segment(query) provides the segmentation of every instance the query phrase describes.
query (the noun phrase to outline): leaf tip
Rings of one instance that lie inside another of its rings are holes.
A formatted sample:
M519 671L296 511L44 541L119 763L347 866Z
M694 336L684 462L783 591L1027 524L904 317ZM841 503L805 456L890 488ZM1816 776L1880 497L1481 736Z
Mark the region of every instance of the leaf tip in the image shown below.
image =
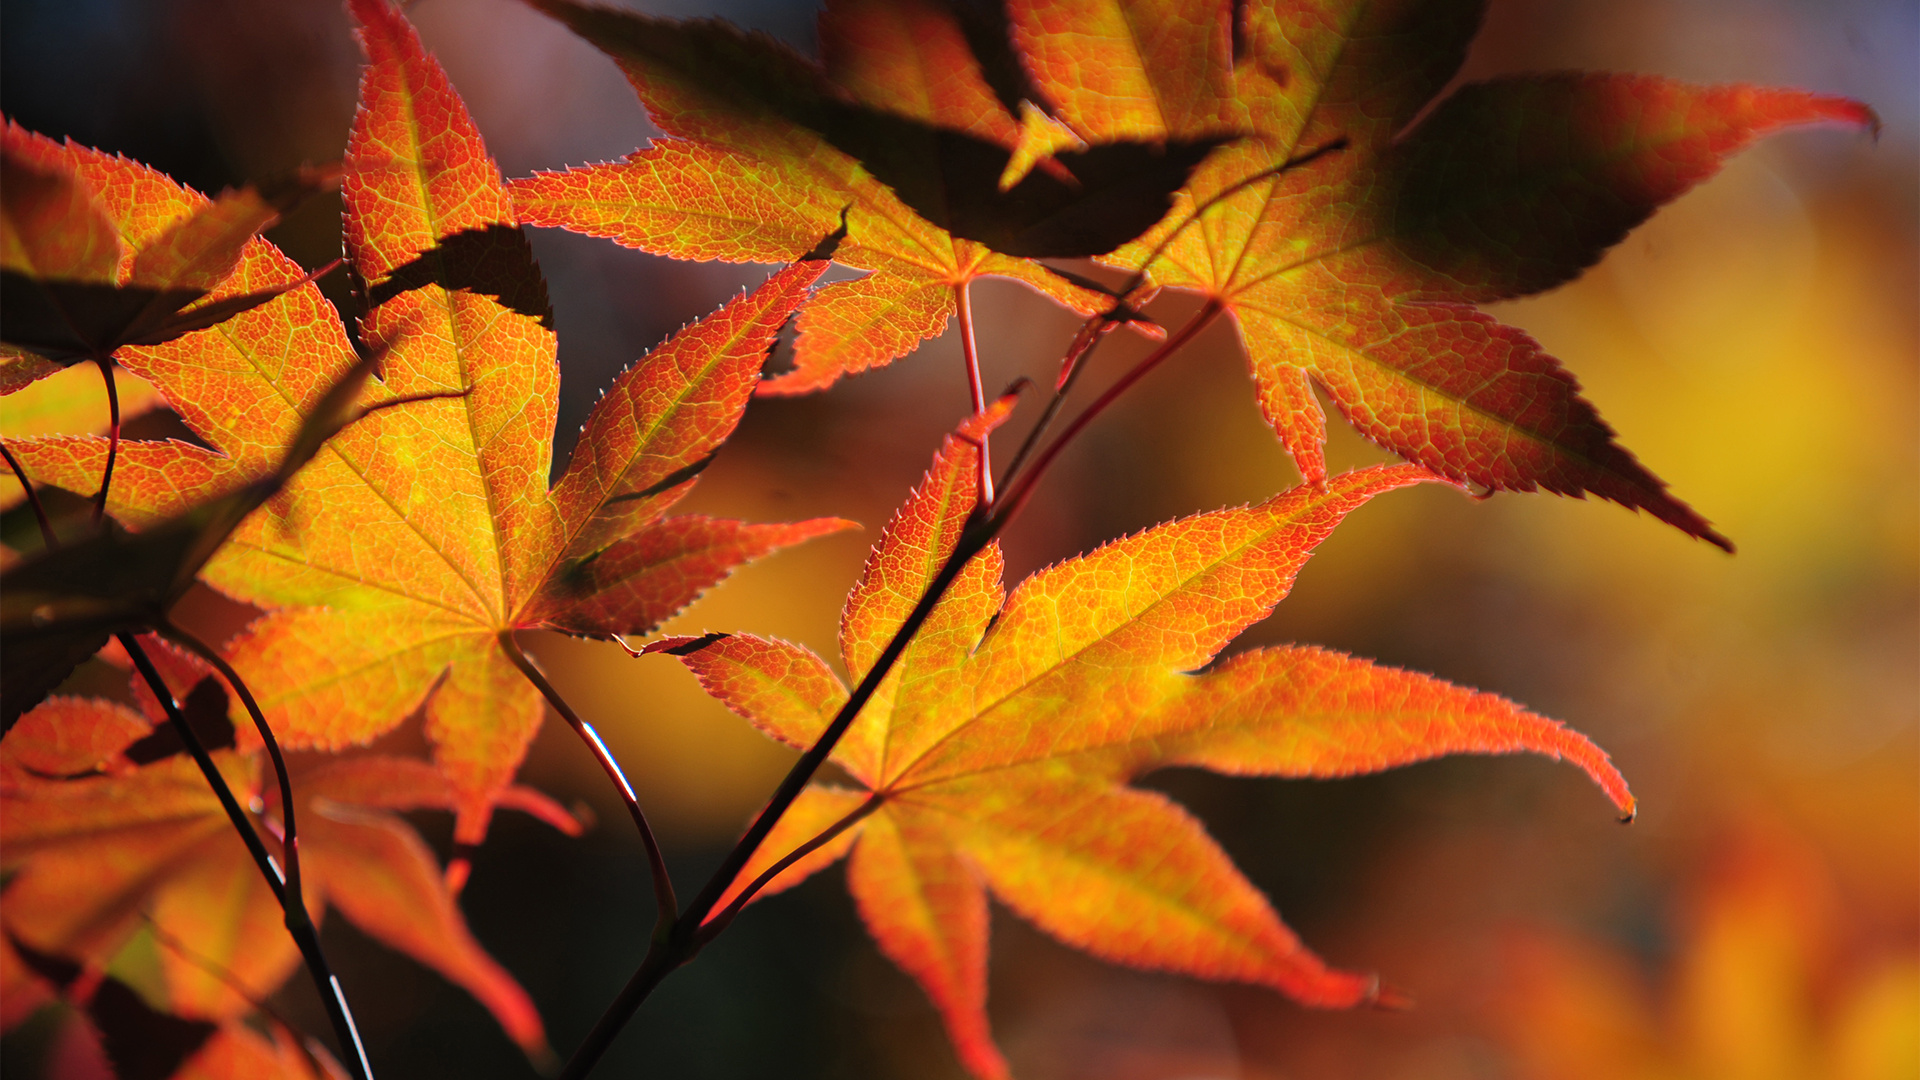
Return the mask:
M1824 118L1865 130L1876 144L1879 140L1883 126L1882 120L1875 109L1863 102L1853 98L1821 95L1813 99Z
M731 636L723 632L711 632L695 637L684 636L663 638L648 644L640 650L642 655L660 653L678 657L683 657L703 650Z
M552 1077L558 1075L563 1063L543 1037L530 1044L522 1044L522 1049L535 1072L542 1077Z
M449 859L443 873L444 885L449 896L457 898L463 890L471 874L471 860L462 854Z
M1398 987L1381 982L1376 977L1375 984L1370 992L1368 1004L1378 1010L1394 1012L1410 1012L1416 1007L1416 1001L1410 993Z

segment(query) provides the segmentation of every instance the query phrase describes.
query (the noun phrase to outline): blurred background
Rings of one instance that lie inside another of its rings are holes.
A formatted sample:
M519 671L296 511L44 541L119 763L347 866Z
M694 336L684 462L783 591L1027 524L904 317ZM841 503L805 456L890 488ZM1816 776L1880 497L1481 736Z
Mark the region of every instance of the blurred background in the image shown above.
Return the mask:
M1344 782L1277 782L1172 770L1145 779L1191 806L1308 943L1336 965L1377 971L1417 1001L1408 1012L1306 1012L1269 993L1118 970L1062 948L1005 912L995 913L991 1002L997 1036L1023 1079L1110 1078L1920 1077L1920 486L1918 210L1920 5L1910 0L1496 0L1465 75L1593 67L1801 86L1864 98L1886 120L1881 139L1818 129L1773 138L1637 231L1582 281L1494 313L1536 335L1573 370L1626 445L1741 546L1734 558L1612 505L1516 495L1476 504L1446 490L1397 492L1356 514L1306 569L1293 596L1241 644L1312 641L1501 693L1583 730L1611 752L1642 801L1639 821L1624 829L1577 771L1537 759L1453 759ZM5 0L0 6L0 107L26 127L140 158L205 191L340 155L352 109L359 56L334 0ZM835 871L754 910L654 997L618 1044L605 1076L959 1077L931 1007L865 938ZM952 333L905 361L806 399L757 401L688 507L767 521L836 514L869 524L750 567L668 626L783 635L831 655L840 604L880 526L967 406ZM562 1052L574 1046L640 957L652 915L637 847L593 762L557 724L537 741L522 777L603 821L578 841L505 813L479 856L463 902L478 936L529 988ZM1011 577L1171 516L1267 497L1297 477L1256 411L1231 328L1219 326L1092 430L1007 538ZM703 695L675 662L545 636L529 644L624 762L665 841L683 892L698 885L791 758ZM610 61L513 0L416 0L409 13L456 82L507 175L621 156L648 138L646 118ZM642 352L768 270L673 263L574 235L534 232L557 312L563 374L559 460L602 387ZM332 919L325 935L382 1075L532 1076L534 1071L465 994ZM1048 375L1075 322L1013 285L989 282L975 293L989 384ZM653 12L721 14L811 50L813 7L804 0L661 0ZM309 205L272 235L308 267L338 255L338 203ZM1337 468L1384 458L1334 421L1330 457ZM42 424L23 394L0 407L9 434ZM278 1003L325 1028L303 979ZM445 854L450 822L424 814L417 821ZM237 613L205 596L198 616L216 625ZM1154 312L1170 323L1193 305L1168 296ZM1137 342L1119 342L1099 363L1117 371ZM416 725L385 745L421 748ZM156 413L134 435L174 431Z

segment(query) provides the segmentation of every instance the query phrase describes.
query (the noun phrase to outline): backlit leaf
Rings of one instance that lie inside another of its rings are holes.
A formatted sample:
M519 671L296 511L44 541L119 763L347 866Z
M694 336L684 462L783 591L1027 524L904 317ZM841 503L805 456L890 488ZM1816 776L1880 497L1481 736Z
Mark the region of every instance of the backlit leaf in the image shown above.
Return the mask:
M956 310L955 288L987 275L1013 278L1084 314L1105 306L1104 298L1028 260L1002 255L965 223L1003 216L999 203L1032 203L1042 213L1020 228L1043 228L1058 200L1071 192L1045 169L1003 196L998 185L1019 136L1019 124L993 91L952 11L932 0L882 4L861 1L832 3L821 19L824 71L769 39L706 21L679 23L557 2L541 5L608 52L619 63L665 136L620 162L540 174L511 184L516 204L529 224L563 227L673 257L762 262L793 260L845 220L848 235L833 258L870 276L825 287L800 319L794 371L764 384L762 393L801 393L894 359L943 329ZM1107 178L1115 186L1149 179L1137 160L1131 172ZM1094 228L1112 230L1111 214L1093 212ZM1133 232L1164 214L1164 201Z
M10 876L3 916L7 931L38 950L102 965L150 920L159 941L168 1008L182 1015L217 1020L243 1015L284 981L300 961L277 904L191 759L181 754L112 775L60 781L38 778L25 771L48 756L36 733L56 722L69 743L86 743L90 754L117 759L146 728L108 702L54 698L33 712L0 745L0 835ZM515 1041L535 1054L545 1047L540 1019L522 990L472 939L431 853L394 810L455 809L458 794L427 762L371 756L329 761L296 771L303 879L316 918L329 902L367 934L443 973L488 1006ZM258 757L223 750L215 755L239 796L277 817L277 789L262 780ZM573 833L579 830L571 816L535 791L507 787L499 804L522 808Z
M983 1077L1007 1072L985 1021L986 896L990 893L1054 937L1116 963L1269 986L1307 1004L1340 1008L1375 998L1377 980L1332 969L1301 944L1196 821L1164 796L1127 786L1137 775L1176 764L1246 775L1335 777L1370 772L1446 754L1530 751L1575 762L1628 814L1634 801L1604 754L1582 736L1497 697L1314 648L1286 647L1245 652L1202 672L1227 643L1284 597L1312 549L1350 512L1377 494L1437 477L1415 465L1367 468L1251 506L1173 521L1038 572L1005 596L997 548L988 547L960 575L832 757L865 791L812 787L736 879L736 890L839 820L865 812L847 831L782 874L771 887L785 888L850 849L849 886L881 949L921 983L940 1010L963 1063ZM956 542L975 501L974 446L954 437L883 536L842 614L842 657L851 676L863 676ZM665 639L648 648L679 657L714 695L780 741L810 746L848 695L825 663L797 645L739 634Z
M252 187L223 193L214 201L190 194L187 211L157 229L136 236L113 219L111 194L94 187L112 168L88 170L81 165L93 152L56 144L8 122L0 141L0 156L4 156L4 212L0 212L0 298L3 302L6 344L58 361L108 356L126 344L160 344L270 301L285 289L222 296L186 311L225 282L254 237L319 186L318 174L277 186L271 198ZM0 388L12 393L36 369L15 358L0 377Z
M1255 0L1244 8L1245 55L1171 101L1158 83L1121 123L1143 123L1151 112L1212 115L1219 77L1236 87L1237 120L1256 132L1210 157L1181 195L1182 209L1110 261L1218 300L1238 323L1266 414L1309 482L1323 482L1323 418L1309 385L1318 386L1365 436L1414 462L1490 489L1592 494L1638 509L1725 548L1731 545L1622 448L1568 373L1532 339L1469 306L1533 293L1570 279L1659 206L1716 172L1724 158L1774 129L1813 122L1877 125L1870 110L1847 99L1747 86L1698 87L1645 76L1557 74L1509 77L1460 88L1409 130L1402 130L1457 69L1480 16L1478 0L1297 3ZM1174 37L1199 16L1117 1L1043 8L1045 34L1027 34L1048 57L1070 45L1074 62L1039 62L1034 72L1043 91L1077 101L1084 72L1138 69L1134 40L1113 30L1117 12Z
M460 99L397 9L381 0L353 4L370 61L345 164L348 252L378 303L361 324L363 338L381 353L381 378L368 403L423 398L367 416L334 442L265 514L250 520L205 574L229 594L273 611L231 644L233 657L289 746L334 748L369 741L424 704L437 761L460 794L459 838L475 843L545 711L540 697L501 650L500 634L542 627L601 637L647 632L746 560L849 524L832 518L777 526L665 515L740 418L774 335L804 300L825 263L798 263L674 338L621 375L592 412L572 462L548 491L559 376L543 287L500 177ZM236 321L129 360L177 403L183 420L220 453L178 443L126 445L109 510L137 525L178 499L181 488L216 490L260 461L258 446L301 422L316 375L353 361L343 331L305 287ZM21 442L16 451L36 479L77 488L99 473L101 442L69 439ZM279 273L280 256L266 248L255 263L262 274Z

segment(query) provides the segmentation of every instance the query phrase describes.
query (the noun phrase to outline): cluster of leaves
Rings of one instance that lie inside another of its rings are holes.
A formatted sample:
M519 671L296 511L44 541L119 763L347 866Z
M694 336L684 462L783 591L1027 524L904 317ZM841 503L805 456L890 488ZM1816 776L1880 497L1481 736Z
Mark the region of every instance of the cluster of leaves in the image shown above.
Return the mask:
M9 858L22 864L7 890L6 928L12 940L37 957L50 955L128 980L151 1002L238 1040L248 1036L240 1022L294 971L301 958L281 926L281 906L233 836L224 810L183 750L152 690L137 687L138 709L99 699L53 696L26 716L0 747ZM330 760L296 772L307 905L316 913L331 905L366 933L437 969L489 1006L513 1040L536 1056L546 1052L542 1023L526 994L469 934L434 855L395 811L452 808L456 796L444 776L423 761L370 755ZM227 696L206 664L151 639L147 647L232 786L266 818L280 818L277 789L261 783L265 759L257 740L238 739L227 715ZM535 791L511 786L498 803L530 813L571 834L580 830L572 816ZM45 962L28 967L17 959L8 965L6 996L44 994Z
M391 0L349 0L369 62L339 177L358 313L352 329L259 230L324 174L210 200L135 162L6 126L0 391L12 392L76 359L135 372L158 390L200 444L74 435L5 440L22 498L38 483L92 496L110 521L65 543L44 513L46 550L13 558L5 580L5 971L11 1001L95 1001L102 986L133 985L149 1004L202 1025L176 1065L226 1075L313 1075L327 1055L240 1024L302 958L325 984L307 913L329 907L475 993L530 1055L545 1053L540 1020L522 991L470 938L456 908L460 863L442 870L395 809L451 809L460 845L480 844L496 807L521 808L571 832L573 819L512 780L548 704L586 738L626 796L652 857L660 920L646 961L569 1069L583 1074L647 993L753 901L847 856L849 888L881 948L927 989L970 1071L1005 1076L985 1015L988 892L1057 938L1116 962L1270 986L1309 1005L1346 1006L1387 997L1374 977L1333 970L1303 946L1190 815L1127 781L1170 764L1248 775L1344 776L1450 753L1532 751L1577 763L1629 817L1627 785L1589 740L1500 698L1306 646L1217 655L1283 597L1313 548L1368 498L1423 480L1603 497L1732 547L1625 451L1554 358L1472 306L1558 285L1757 135L1802 121L1873 122L1860 104L1802 93L1587 74L1503 79L1430 101L1457 70L1481 13L1473 0L1090 0L974 5L943 0L830 0L821 17L821 63L729 26L531 0L614 57L664 135L623 161L503 181L457 93ZM522 651L515 634L537 628L608 640L647 634L743 562L851 524L834 518L772 525L670 514L759 393L798 394L907 354L958 316L969 363L971 412L884 532L844 609L840 675L804 647L738 633L666 638L646 646L688 665L713 695L804 756L718 873L685 911L618 766ZM1239 327L1263 410L1305 479L1264 503L1169 522L1037 573L1007 593L995 539L1057 452L1116 396L1224 313ZM559 377L550 305L521 224L566 227L666 256L790 264L621 373L589 416L574 456L549 484ZM986 400L974 355L969 286L1006 276L1089 318L1065 353L1057 394L996 490L985 446L1016 402ZM1031 454L1105 334L1126 325L1164 343ZM216 650L171 624L167 611L198 580L265 613ZM1364 434L1409 462L1328 477L1317 388ZM367 742L420 712L434 761L348 755L289 770L278 746L336 753ZM48 695L76 665L100 650L140 671L127 705ZM1170 336L1141 312L1162 286L1199 293L1201 313ZM778 333L797 315L794 370L760 377ZM1096 279L1038 261L1081 256L1119 272ZM860 787L808 784L827 759ZM830 260L866 273L815 290Z

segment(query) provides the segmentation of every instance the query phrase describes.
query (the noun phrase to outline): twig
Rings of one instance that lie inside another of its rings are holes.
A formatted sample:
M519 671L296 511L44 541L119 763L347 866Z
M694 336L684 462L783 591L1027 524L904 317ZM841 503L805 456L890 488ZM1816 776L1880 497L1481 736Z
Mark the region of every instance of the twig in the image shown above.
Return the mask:
M46 548L50 550L58 545L57 538L43 504L19 461L4 444L0 441L0 451L25 492L27 500L37 520Z
M587 745L603 769L618 787L639 832L648 857L657 909L653 940L663 940L673 929L678 911L678 903L662 851L630 783L597 731L576 713L528 656L521 649L510 629L497 637L506 655Z
M1209 299L1192 319L1147 357L1133 367L1076 417L1060 435L1033 459L1032 465L1015 481L1006 486L1001 500L993 509L993 518L1002 524L1016 514L1030 496L1040 478L1068 443L1115 400L1147 374L1189 342L1224 312L1224 306L1218 299Z
M948 558L870 670L821 735L788 772L760 814L722 862L664 940L656 937L641 965L592 1028L560 1074L558 1080L579 1080L590 1071L654 987L672 970L691 959L706 942L699 931L710 912L768 834L824 762L970 558L986 546L999 529L977 510Z
M356 1080L372 1080L372 1072L337 977L333 975L322 953L315 929L306 912L302 898L289 899L288 881L262 841L201 740L183 716L169 688L134 634L121 632L117 638L154 693L242 839L283 910L286 926L302 955L331 1020L342 1049L349 1051L347 1066Z
M963 355L969 382L970 397L974 415L982 414L987 406L978 354L975 328L970 301L970 282L963 282L954 286ZM978 480L978 503L989 506L994 500L994 488L988 436L983 436L978 444L977 472Z
M1117 308L1090 318L1083 326L1070 346L1063 364L1063 376L1059 379L1042 415L1029 431L1003 473L999 488L1005 490L1036 448L1052 422L1058 415L1085 365L1084 361L1113 330L1123 323L1114 317Z
M255 1011L296 1037L296 1043L315 1076L324 1076L327 1072L314 1052L311 1040L302 1036L298 1029L268 1001L261 999L230 970L212 959L199 953L179 938L163 928L151 915L143 913L143 917L155 941L178 956L184 961L218 980Z
M289 773L283 754L257 702L237 672L219 653L197 637L169 622L163 620L155 628L165 637L186 648L214 668L242 702L260 735L275 770L281 805L282 833L280 837L285 855L285 874L287 891L293 902L288 905L288 917L293 918L292 907L299 906L301 922L311 923L304 908L294 797Z
M103 377L109 406L109 426L107 456L92 515L92 524L97 527L104 517L120 439L121 415L112 360L108 355L96 354L93 358Z
M724 930L752 898L792 865L836 838L857 823L881 808L886 800L885 794L875 793L855 809L818 835L795 849L770 867L739 893L725 908L702 924L697 932L699 943L703 945Z

